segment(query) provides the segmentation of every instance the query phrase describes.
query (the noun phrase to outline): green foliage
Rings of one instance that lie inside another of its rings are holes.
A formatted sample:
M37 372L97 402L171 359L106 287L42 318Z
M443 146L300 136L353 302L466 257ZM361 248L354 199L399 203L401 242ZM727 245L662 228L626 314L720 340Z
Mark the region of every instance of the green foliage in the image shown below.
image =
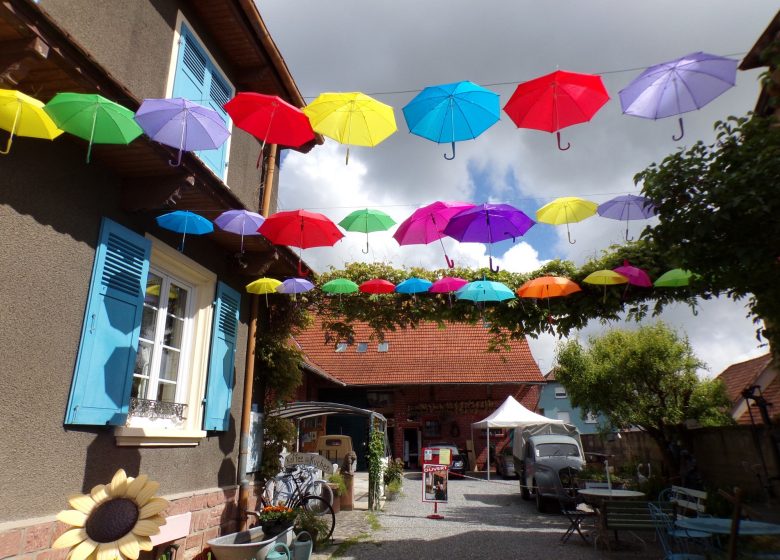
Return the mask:
M388 463L388 465L384 473L384 484L388 486L395 481L402 485L403 469L403 459L397 458Z
M368 506L371 511L379 507L380 487L382 480L382 459L384 455L385 448L384 443L384 433L373 428L370 435L367 457L369 476L369 485Z
M328 482L337 486L337 495L345 495L347 492L347 488L345 480L342 474L338 472L330 474L327 478Z
M314 538L314 548L317 549L327 542L326 537L330 527L328 523L329 515L321 516L304 508L298 508L298 515L295 522L296 532L306 531Z
M392 481L386 484L386 493L391 494L397 494L401 492L402 488L402 481L399 479L393 479Z

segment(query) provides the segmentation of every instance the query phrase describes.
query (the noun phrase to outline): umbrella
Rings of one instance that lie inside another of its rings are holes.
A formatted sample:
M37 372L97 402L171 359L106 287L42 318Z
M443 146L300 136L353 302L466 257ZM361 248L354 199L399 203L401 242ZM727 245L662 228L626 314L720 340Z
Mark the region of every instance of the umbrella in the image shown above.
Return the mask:
M308 280L301 278L289 278L282 282L276 287L276 292L284 294L292 294L294 299L298 296L296 294L308 292L314 288L314 284Z
M406 294L412 294L428 292L434 283L421 278L413 277L408 279L407 279L400 283L395 288L395 292Z
M679 287L688 286L693 275L694 274L690 271L678 268L668 271L657 278L653 285L656 287Z
M342 144L347 144L346 164L348 164L350 145L373 147L383 141L397 130L393 108L359 92L347 93L322 93L310 104L302 110L310 120L313 130L331 138Z
M9 154L14 135L19 136L52 140L64 132L59 129L49 115L44 111L42 102L19 91L13 90L0 89L0 128L10 133L5 150L0 150L0 154Z
M408 218L400 224L393 236L400 245L428 244L436 240L440 241L448 267L453 269L456 263L447 256L445 247L441 239L446 235L443 230L451 217L468 208L474 208L473 204L461 202L447 202L437 201L418 209Z
M58 127L67 132L88 141L89 145L86 161L90 162L92 144L128 144L144 132L134 119L134 113L126 108L97 94L65 93L59 93L45 105L44 109Z
M270 293L276 293L277 288L283 283L273 278L263 277L246 285L246 291L249 293L265 295L266 306L268 306L268 299L267 295Z
M360 284L359 289L362 293L381 294L393 293L395 290L395 285L387 280L377 278L366 281Z
M511 289L502 283L493 281L482 280L467 283L455 292L458 299L470 300L475 302L500 301L515 299L515 296Z
M313 247L332 246L344 235L331 220L322 214L301 210L279 212L267 218L257 230L274 244L297 247L301 250ZM299 251L298 273L301 277L306 275L302 269L302 257Z
M521 211L513 206L505 204L483 204L463 210L451 218L444 229L445 234L461 242L475 242L486 243L488 247L490 270L498 273L499 267L493 269L491 249L492 243L512 238L513 242L524 234L536 223Z
M197 214L187 211L177 210L157 217L156 220L159 226L168 230L183 234L182 241L179 250L183 251L186 235L201 235L213 232L213 224L205 218Z
M595 214L597 210L597 204L577 197L562 197L556 199L536 211L536 218L540 222L556 225L566 224L569 243L576 243L571 238L568 224L581 221Z
M345 278L337 278L326 283L321 286L321 290L326 293L335 294L345 294L358 292L359 286L354 282Z
M606 300L606 285L612 285L623 284L628 282L628 278L621 274L612 270L605 270L607 269L595 271L582 280L585 283L604 286L604 303Z
M178 149L178 157L176 162L168 162L173 166L180 166L183 151L210 150L219 148L227 139L230 134L221 116L214 110L182 98L171 99L145 99L135 114L135 120L153 141Z
M354 211L340 221L338 225L348 231L359 232L366 233L366 250L362 252L366 255L369 251L368 232L385 231L395 224L395 221L388 215L380 210L370 209L369 208Z
M228 210L219 215L214 221L217 226L224 231L241 235L241 253L243 253L243 238L245 235L250 236L260 235L258 229L266 219L260 214L245 210L240 209L238 210Z
M452 146L452 157L444 156L448 161L455 158L455 141L474 139L498 121L500 116L499 95L469 81L452 83L427 87L410 101L403 109L404 116L411 133L438 143L450 142Z
M456 291L469 282L464 279L456 277L443 277L433 283L429 289L430 292L435 293L448 293Z
M277 144L297 148L313 140L315 136L308 118L301 110L276 96L250 92L241 92L223 106L236 126L263 141L257 163L258 168L266 143Z
M552 276L543 276L525 282L517 291L518 296L525 298L544 298L559 297L566 296L581 291L580 287L574 282L564 277Z
M624 260L623 265L614 269L614 271L626 277L629 284L641 287L650 287L653 285L649 276L645 270L631 265L628 260Z
M514 93L503 108L518 128L527 128L556 133L559 150L569 150L569 143L565 148L561 146L560 129L591 120L597 111L610 99L600 76L562 71L556 71L550 74L519 84Z
M678 115L699 109L735 85L738 61L731 59L701 52L695 52L674 60L649 67L623 89L619 93L623 113L644 118L657 119ZM679 116L680 135L672 137L676 142L684 136L683 119Z
M596 212L602 217L618 220L626 220L626 240L629 241L628 230L628 220L636 220L647 219L657 214L657 210L652 202L649 198L630 194L618 196L599 205Z

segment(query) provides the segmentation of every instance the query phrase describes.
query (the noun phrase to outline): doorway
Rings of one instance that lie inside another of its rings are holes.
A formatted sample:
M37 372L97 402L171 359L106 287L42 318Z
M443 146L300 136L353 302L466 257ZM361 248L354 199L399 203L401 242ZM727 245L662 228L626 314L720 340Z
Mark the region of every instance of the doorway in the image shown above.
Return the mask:
M403 456L406 468L419 468L420 464L419 458L420 450L420 431L416 428L404 428L403 433Z

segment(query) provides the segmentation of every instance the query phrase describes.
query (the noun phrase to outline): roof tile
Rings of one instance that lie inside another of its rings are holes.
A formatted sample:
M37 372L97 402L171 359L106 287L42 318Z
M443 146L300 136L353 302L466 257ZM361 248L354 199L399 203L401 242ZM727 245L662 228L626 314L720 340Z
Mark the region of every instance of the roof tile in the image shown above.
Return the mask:
M758 376L764 371L769 364L772 358L771 353L766 354L740 363L733 364L724 370L717 378L724 383L729 400L734 404L741 396L741 391L745 388L753 384Z

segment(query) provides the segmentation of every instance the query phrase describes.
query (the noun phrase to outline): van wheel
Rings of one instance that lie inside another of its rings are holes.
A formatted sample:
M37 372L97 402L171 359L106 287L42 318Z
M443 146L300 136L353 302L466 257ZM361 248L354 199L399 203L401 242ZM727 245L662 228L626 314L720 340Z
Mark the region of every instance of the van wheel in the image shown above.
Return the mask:
M535 480L534 481L535 492L534 490L537 511L540 513L546 513L546 503L545 499L541 496L540 492Z

